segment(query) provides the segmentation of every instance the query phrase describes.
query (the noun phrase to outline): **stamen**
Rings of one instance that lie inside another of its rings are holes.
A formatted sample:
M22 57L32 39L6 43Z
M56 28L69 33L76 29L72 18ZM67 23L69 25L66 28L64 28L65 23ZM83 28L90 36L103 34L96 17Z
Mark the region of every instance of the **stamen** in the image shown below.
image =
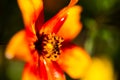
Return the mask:
M38 53L44 57L45 58L47 58L54 61L59 57L61 50L60 49L62 45L60 44L64 41L63 38L57 36L53 33L54 34L46 34L42 33L42 34L37 36L38 38L38 40L33 44L35 44L35 48L38 52Z

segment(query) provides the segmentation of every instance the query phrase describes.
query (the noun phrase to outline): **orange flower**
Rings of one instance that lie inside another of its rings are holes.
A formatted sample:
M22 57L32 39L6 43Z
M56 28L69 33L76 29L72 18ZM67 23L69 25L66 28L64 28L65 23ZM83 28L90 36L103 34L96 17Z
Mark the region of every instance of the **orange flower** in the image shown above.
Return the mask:
M64 8L57 14L52 18L46 22L44 22L43 5L43 1L41 0L18 0L18 2L20 9L22 13L25 26L25 30L22 30L15 35L13 37L10 41L7 47L6 52L6 56L8 59L17 58L24 60L26 63L23 73L22 80L65 80L65 77L63 71L64 71L73 78L78 78L82 76L87 68L90 62L90 58L88 54L81 48L71 43L70 41L75 38L80 31L82 26L80 22L79 21L79 14L81 11L81 7L79 6L75 6L75 2L76 4L77 0L71 0L68 6Z

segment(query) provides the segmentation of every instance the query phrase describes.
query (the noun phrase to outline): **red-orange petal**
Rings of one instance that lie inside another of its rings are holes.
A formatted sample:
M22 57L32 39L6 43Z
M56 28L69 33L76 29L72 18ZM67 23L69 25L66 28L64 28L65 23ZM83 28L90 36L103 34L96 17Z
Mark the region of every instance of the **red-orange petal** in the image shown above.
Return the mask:
M79 6L74 6L70 8L69 8L68 12L68 16L62 27L60 29L58 33L56 34L63 37L64 39L69 41L73 39L78 35L82 28L82 25L80 21L80 14L82 10L83 9Z
M22 76L22 80L48 80L48 78L45 66L43 61L39 61L38 65L35 61L35 63L27 63L24 68L24 70Z
M86 71L89 66L91 62L90 56L88 55L86 51L79 47L75 45L71 44L68 44L64 46L62 50L62 52L60 56L60 57L57 62L58 62L61 68L71 77L75 79L78 78L82 77Z
M74 5L79 1L77 0L70 0L70 2L68 6L69 7L73 6Z
M42 24L44 19L42 18L44 18L43 15L40 14L44 12L42 12L43 10L43 1L41 0L18 0L18 4L22 13L23 18L25 26L26 26L26 28L32 32L34 32L35 24L35 22L38 18L39 16L39 20L37 22L41 21L40 22L39 25L41 23Z
M40 33L44 32L45 33L49 33L47 34L52 33L57 33L59 29L60 29L67 17L67 9L65 8L63 9L56 15L50 19L46 22L45 23L40 30Z
M25 67L23 73L22 80L65 80L65 77L61 69L60 67L59 69L59 65L58 67L57 63L43 59L44 58L40 58L40 60L38 64L34 64L37 62L32 63L28 63Z
M71 9L70 8L76 4L78 0L71 0L67 7L66 7L61 10L53 17L49 20L43 25L41 31L40 29L40 34L41 32L48 33L57 33L64 23L68 17L67 17L69 13L69 12ZM70 10L69 11L69 9L70 9ZM71 13L70 12L70 14L71 14Z
M26 61L29 61L31 58L30 50L29 50L26 38L26 35L25 30L22 30L20 31L13 36L8 44L6 49L5 56L9 59L15 58L19 58Z
M66 80L65 77L65 76L62 70L58 64L59 63L53 62L55 61L46 60L46 64L45 65L46 67L49 80Z

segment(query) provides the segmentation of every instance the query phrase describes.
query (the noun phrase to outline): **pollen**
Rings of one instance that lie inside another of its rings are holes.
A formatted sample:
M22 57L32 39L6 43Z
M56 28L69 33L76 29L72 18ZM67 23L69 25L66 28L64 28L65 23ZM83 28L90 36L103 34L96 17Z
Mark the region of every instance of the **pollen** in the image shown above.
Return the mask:
M39 35L37 35L38 39L34 44L35 44L35 48L38 52L40 56L41 54L43 57L54 61L58 59L61 52L62 41L63 42L64 41L62 37L59 37L54 34L55 33L47 34L43 33Z

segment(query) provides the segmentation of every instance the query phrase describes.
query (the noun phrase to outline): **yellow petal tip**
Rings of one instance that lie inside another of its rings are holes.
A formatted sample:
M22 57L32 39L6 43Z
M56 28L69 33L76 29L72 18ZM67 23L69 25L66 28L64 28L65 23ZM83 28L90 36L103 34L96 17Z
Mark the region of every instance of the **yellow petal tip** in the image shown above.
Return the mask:
M9 59L13 59L14 56L7 52L5 55L6 58Z

